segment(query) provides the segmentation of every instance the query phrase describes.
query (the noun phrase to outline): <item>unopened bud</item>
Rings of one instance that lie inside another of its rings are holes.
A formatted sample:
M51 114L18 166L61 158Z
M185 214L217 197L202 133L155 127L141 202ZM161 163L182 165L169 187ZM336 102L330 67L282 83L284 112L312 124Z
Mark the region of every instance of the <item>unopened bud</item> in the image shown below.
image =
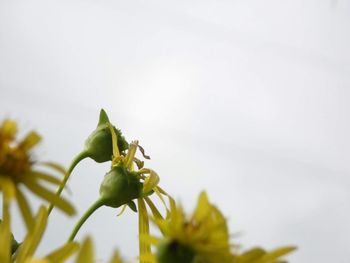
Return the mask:
M140 181L136 174L127 170L123 165L112 167L111 171L106 174L101 184L100 189L100 198L104 200L104 205L117 208L118 207L125 204L132 206L132 200L141 197L142 195L143 184Z
M102 162L111 161L113 153L112 138L109 119L105 111L102 108L100 112L99 121L97 127L90 135L85 142L85 147L84 151L86 155L97 162L102 163ZM117 144L119 152L122 152L128 149L128 144L125 139L122 135L121 131L117 129L113 126L113 128L117 136Z

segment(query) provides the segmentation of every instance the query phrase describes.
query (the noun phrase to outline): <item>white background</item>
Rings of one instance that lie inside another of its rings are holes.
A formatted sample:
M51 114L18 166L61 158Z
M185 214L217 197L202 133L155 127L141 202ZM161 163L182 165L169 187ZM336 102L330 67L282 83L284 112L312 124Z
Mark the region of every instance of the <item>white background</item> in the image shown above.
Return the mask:
M211 200L220 207L228 219L231 232L241 234L231 240L247 248L257 244L270 249L280 245L296 244L299 250L288 258L292 262L304 263L317 262L349 263L350 226L350 142L349 107L350 91L350 2L346 0L304 0L282 1L273 0L161 1L1 1L0 5L0 117L14 117L24 130L36 129L46 138L36 153L41 159L57 161L67 166L75 154L81 150L86 136L95 128L100 107L105 108L113 122L122 129L128 139L138 139L152 159L146 165L156 170L161 177L161 185L191 210L200 191L206 189ZM82 239L88 232L94 236L97 258L105 261L117 247L125 257L131 259L137 255L137 216L129 210L121 217L116 216L119 210L103 208L85 224L77 238ZM109 166L86 160L77 167L69 184L73 194L71 198L80 215L97 197L99 184ZM56 210L38 255L64 242L77 218L69 219ZM22 222L17 218L15 233L20 240L23 233ZM33 199L33 206L39 205L37 199Z

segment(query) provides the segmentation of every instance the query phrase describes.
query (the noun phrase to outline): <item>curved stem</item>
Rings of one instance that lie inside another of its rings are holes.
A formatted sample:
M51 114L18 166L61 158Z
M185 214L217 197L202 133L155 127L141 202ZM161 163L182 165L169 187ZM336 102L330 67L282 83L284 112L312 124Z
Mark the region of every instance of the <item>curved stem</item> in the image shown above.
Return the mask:
M81 227L92 214L99 208L104 205L105 200L100 198L98 199L97 199L83 215L76 224L71 233L67 241L68 242L73 241L76 235L80 229Z
M72 161L64 177L62 182L56 192L56 195L59 196L62 192L73 170L80 161L88 157L88 153L85 151L83 151L77 155ZM54 207L55 206L51 203L48 208L48 215L50 215L50 214Z

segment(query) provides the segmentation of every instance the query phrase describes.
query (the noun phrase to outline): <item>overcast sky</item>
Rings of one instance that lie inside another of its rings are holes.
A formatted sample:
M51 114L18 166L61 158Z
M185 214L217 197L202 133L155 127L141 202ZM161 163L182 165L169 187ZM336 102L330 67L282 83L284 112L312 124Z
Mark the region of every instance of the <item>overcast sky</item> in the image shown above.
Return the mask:
M210 198L228 216L231 233L242 233L232 241L246 246L261 245L267 248L290 244L297 245L300 249L289 258L290 262L348 263L350 238L350 120L350 0L300 0L280 1L274 0L159 1L1 1L0 6L0 117L14 117L24 130L36 129L46 138L36 154L44 159L57 161L67 166L74 155L80 151L86 137L96 126L99 109L103 107L129 140L138 139L152 159L145 164L156 170L161 177L161 185L191 211L201 190L206 189ZM103 208L84 225L78 240L90 232L95 238L98 258L106 260L114 248L119 248L126 258L137 255L137 216L129 210L121 217L116 216L119 210ZM80 214L97 198L99 185L109 164L95 164L87 159L76 168L69 185L73 193L71 197ZM39 252L64 242L77 218L69 219L56 211ZM17 237L23 235L21 220L15 221Z

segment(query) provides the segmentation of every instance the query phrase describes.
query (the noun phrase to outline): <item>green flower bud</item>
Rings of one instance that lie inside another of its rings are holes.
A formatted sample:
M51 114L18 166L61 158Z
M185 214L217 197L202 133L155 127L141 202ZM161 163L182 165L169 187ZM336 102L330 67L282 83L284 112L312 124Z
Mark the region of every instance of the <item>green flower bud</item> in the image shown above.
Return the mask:
M123 165L112 167L111 171L106 174L101 184L100 189L100 199L102 199L104 205L116 208L122 205L127 204L131 207L133 207L132 200L141 197L142 193L143 185L140 181L137 175L132 172L128 171Z
M112 137L110 129L110 125L109 119L105 111L102 108L100 112L99 121L97 127L90 135L85 142L85 148L84 150L85 156L89 157L99 163L109 161L112 159L113 152L112 141ZM125 139L122 135L121 131L117 129L113 126L113 128L117 136L117 143L119 152L122 152L128 149L128 144Z
M193 263L194 261L195 256L195 252L189 247L185 245L180 243L176 240L168 240L164 241L158 245L156 254L157 262L162 263Z
M101 184L100 189L100 196L81 217L73 229L67 241L73 241L76 235L81 227L90 216L98 209L103 206L109 206L115 208L117 208L123 205L128 205L133 211L137 212L137 209L133 199L139 198L143 196L142 193L143 185L140 181L140 178L138 174L134 172L130 172L123 164L119 164L121 165L114 166L105 176Z
M57 191L57 195L59 196L63 190L73 170L79 162L88 157L99 163L100 163L112 160L113 152L112 134L110 128L113 127L117 138L117 145L119 153L120 153L128 149L128 143L122 135L121 131L110 125L109 119L105 111L102 108L100 112L99 121L97 127L85 141L85 146L84 150L79 153L72 161L68 168L64 178ZM54 206L51 204L48 211L51 212Z

